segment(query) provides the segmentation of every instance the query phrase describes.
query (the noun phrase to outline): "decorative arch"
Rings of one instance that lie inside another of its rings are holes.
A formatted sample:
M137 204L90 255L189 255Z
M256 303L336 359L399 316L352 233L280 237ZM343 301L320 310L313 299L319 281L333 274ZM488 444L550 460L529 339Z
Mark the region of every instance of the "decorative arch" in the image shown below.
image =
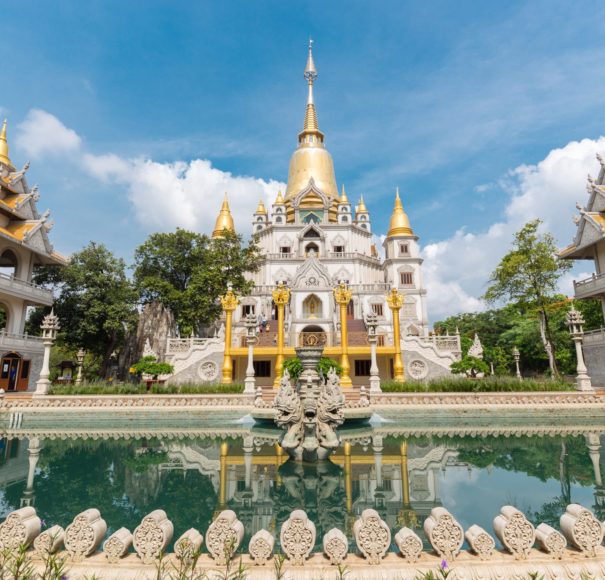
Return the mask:
M321 299L316 294L312 293L307 296L303 301L302 305L303 309L303 319L314 319L323 318L323 303Z
M321 326L317 325L309 325L304 327L302 331L299 335L299 341L298 339L299 346L325 346L327 343L327 334Z
M16 253L10 249L5 249L0 255L0 273L9 276L16 277L18 272L19 266L19 260Z

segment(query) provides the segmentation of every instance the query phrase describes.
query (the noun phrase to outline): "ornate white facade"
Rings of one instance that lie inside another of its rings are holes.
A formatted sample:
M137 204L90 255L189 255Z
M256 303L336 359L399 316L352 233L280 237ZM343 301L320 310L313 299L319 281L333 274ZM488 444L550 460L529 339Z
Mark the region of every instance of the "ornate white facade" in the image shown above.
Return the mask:
M261 268L251 276L255 286L250 296L242 297L232 316L232 332L233 380L243 381L245 363L237 358L246 355L246 317L253 313L263 331L255 351L256 378L261 384L275 379L276 351L278 344L278 308L272 294L278 284L283 284L290 289L290 299L285 307L283 356L293 356L295 347L304 345L310 340L325 345L325 354L337 359L342 347L341 313L334 296L334 288L343 281L353 295L346 311L350 375L354 384L367 384L370 364L370 352L365 321L369 314L377 315L377 357L381 379L397 376L396 340L400 342L406 376L420 379L449 372L449 366L459 355L459 337L429 337L426 301L418 237L413 231L397 190L389 229L382 245L382 254L378 251L370 214L362 196L353 208L343 186L339 194L332 159L324 144L324 134L319 130L312 89L317 75L310 48L305 75L309 90L303 129L298 138L298 146L292 155L285 194L280 193L268 210L261 200L252 218L252 231L263 256ZM212 237L219 237L225 229L233 229L228 202L224 200ZM386 295L395 287L405 298L400 308L390 309ZM394 338L393 312L399 316L400 336ZM192 380L197 373L189 370L173 380ZM188 347L184 344L178 359L191 359L191 355L181 352ZM193 356L196 365L203 359Z

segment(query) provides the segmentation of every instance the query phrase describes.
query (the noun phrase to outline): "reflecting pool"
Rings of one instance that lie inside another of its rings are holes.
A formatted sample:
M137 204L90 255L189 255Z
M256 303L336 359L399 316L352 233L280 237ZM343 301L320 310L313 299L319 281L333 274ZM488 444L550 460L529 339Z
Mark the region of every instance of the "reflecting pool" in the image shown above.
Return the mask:
M246 538L263 528L277 534L282 523L294 509L304 509L317 527L318 544L326 531L336 526L352 536L352 524L365 508L375 508L394 531L406 525L423 537L422 524L434 506L445 506L466 528L475 523L491 531L492 521L502 505L511 503L523 511L534 523L545 522L558 527L558 519L568 503L576 502L595 510L597 517L605 519L604 490L601 477L602 435L596 430L538 436L462 436L390 435L368 427L348 430L340 449L329 462L312 465L292 463L276 443L279 433L248 426L245 420L227 417L217 418L201 432L186 425L154 435L152 430L119 428L113 431L105 424L95 433L61 430L56 417L41 428L16 434L7 432L0 442L0 516L26 505L33 505L47 525L68 525L76 514L90 507L99 508L111 532L124 525L132 531L146 514L161 507L175 525L175 539L192 526L204 532L219 510L233 509L245 526Z

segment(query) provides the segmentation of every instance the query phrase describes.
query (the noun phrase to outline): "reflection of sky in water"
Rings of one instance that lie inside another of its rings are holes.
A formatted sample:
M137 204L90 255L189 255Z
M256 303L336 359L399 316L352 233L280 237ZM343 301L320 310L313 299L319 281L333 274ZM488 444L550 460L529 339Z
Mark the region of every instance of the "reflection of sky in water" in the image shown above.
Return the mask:
M0 448L0 517L30 501L48 523L67 526L78 512L97 506L112 532L124 525L132 531L144 515L155 509L164 509L175 526L175 539L191 526L204 532L219 509L233 509L246 527L246 546L250 535L263 527L278 536L281 524L294 509L305 509L318 528L318 541L332 526L351 531L352 521L366 508L376 508L394 532L403 526L407 510L402 501L403 448L407 448L411 506L422 536L422 523L432 507L443 505L457 518L465 529L476 523L493 534L492 521L504 504L515 505L530 517L556 526L564 507L560 477L570 482L569 500L594 509L594 471L584 436L561 438L503 438L409 439L405 447L401 438L385 438L382 456L383 489L376 489L376 459L371 445L352 445L350 472L346 467L342 448L335 454L333 463L311 466L283 463L272 443L254 450L246 462L242 438L221 439L57 440L42 441L31 490L26 486L31 473L27 440L2 441ZM225 461L221 463L221 441L228 447ZM565 462L560 464L562 450L566 450Z
M544 504L561 498L561 486L558 480L550 479L545 482L521 472L512 472L499 468L494 468L490 470L473 468L469 471L466 467L455 467L447 467L445 474L441 474L439 483L443 506L453 513L465 529L476 523L491 533L493 519L499 513L500 507L507 504L513 505L528 515L538 512ZM594 488L571 484L571 501L591 509L594 502Z

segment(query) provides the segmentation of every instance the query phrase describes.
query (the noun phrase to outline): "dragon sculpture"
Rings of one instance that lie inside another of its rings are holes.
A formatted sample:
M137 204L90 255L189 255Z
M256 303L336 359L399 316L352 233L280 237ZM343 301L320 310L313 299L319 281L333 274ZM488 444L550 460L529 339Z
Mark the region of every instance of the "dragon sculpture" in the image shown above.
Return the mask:
M286 430L280 445L294 460L315 461L327 458L339 445L339 439L335 429L344 422L344 407L345 399L341 389L338 374L332 368L326 377L320 377L316 372L300 378L295 387L293 386L288 372L284 371L280 384L280 388L274 402L274 406L277 412L275 421L278 426Z

